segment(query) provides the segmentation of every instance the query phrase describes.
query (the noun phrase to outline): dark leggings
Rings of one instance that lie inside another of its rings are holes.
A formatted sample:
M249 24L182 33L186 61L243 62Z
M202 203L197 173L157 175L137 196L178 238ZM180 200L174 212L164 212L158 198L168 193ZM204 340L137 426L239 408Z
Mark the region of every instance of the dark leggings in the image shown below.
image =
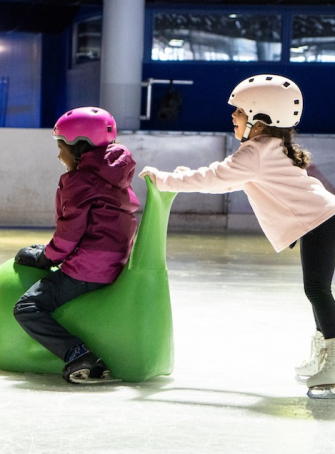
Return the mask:
M335 216L334 216L302 237L300 243L301 260L302 266L304 287L306 295L312 305L317 330L321 331L326 339L335 338L335 302L332 293L331 288L335 265Z
M64 360L68 351L79 344L83 341L70 333L55 320L52 316L52 312L67 302L85 293L105 286L105 284L83 282L72 278L61 271L61 270L54 271L47 277L34 284L20 299L16 304L14 308L14 315L17 321L28 334L57 356Z

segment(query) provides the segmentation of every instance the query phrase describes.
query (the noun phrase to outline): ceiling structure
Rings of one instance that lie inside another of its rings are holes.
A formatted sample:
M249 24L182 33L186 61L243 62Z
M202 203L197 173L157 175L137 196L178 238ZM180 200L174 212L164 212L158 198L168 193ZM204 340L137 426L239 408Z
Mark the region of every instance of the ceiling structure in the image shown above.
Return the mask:
M256 5L254 6L263 5L335 5L335 0L145 0L145 4L158 4L163 5L178 4L176 5L185 4L196 4L205 6L222 5ZM78 7L82 5L103 5L103 0L0 0L0 6L10 8L14 6L17 7L21 4L27 4L31 6L39 6L43 5L48 6L71 7Z
M103 6L103 0L4 0L0 0L0 32L13 31L43 33L56 33L60 32L70 25L74 18L80 6ZM179 5L186 4L194 4L204 6L237 5L259 6L270 5L335 5L335 0L276 0L272 1L268 0L200 0L145 0L146 4L151 5L157 4L161 6L175 4Z
M273 5L271 6L280 5L335 5L335 0L229 0L175 0L145 0L146 4L158 4L162 5L177 4L195 4L204 6L233 5L252 5L256 6L263 5Z

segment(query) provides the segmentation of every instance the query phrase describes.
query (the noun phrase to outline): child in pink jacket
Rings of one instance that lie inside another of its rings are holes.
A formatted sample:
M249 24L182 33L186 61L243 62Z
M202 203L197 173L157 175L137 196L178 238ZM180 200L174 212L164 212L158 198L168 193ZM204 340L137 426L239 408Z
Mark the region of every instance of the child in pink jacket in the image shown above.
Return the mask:
M294 127L299 123L303 107L302 95L297 85L287 78L276 75L256 75L245 80L238 84L231 94L228 102L237 108L232 115L235 137L242 142L237 151L222 162L215 162L206 167L193 170L180 166L173 172L164 172L152 167L145 167L139 177L144 178L147 174L160 191L181 192L225 193L240 190L244 191L265 234L278 253L289 246L293 247L296 241L300 238L304 286L306 294L312 304L316 326L311 357L309 361L296 368L297 375L311 377L306 381L309 388L335 384L335 302L330 289L335 265L335 195L328 192L319 180L308 175L306 169L310 162L310 153L300 148L292 142ZM309 391L311 397L313 392Z
M63 372L63 378L69 382L78 382L90 378L105 378L108 372L103 361L86 348L82 340L74 336L62 327L51 315L58 307L86 292L94 290L113 282L118 276L126 263L130 254L137 226L136 218L133 213L138 209L139 203L130 185L134 174L135 163L129 150L124 146L115 143L117 133L115 121L111 114L102 109L93 107L82 107L67 112L57 121L53 131L53 137L58 140L59 158L68 170L61 176L56 194L56 230L50 242L46 247L34 246L20 250L16 257L16 263L47 269L54 265L60 265L60 268L38 282L25 293L16 304L14 310L15 318L30 335L66 363Z

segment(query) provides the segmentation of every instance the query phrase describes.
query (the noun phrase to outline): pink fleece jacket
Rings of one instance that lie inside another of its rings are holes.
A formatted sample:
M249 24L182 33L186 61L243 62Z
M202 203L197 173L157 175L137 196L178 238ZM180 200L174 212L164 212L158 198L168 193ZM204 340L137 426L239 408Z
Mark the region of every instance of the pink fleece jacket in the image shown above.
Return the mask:
M203 167L196 170L187 170L171 173L159 171L156 176L156 183L159 191L178 192L225 193L240 190L245 192L263 231L277 252L281 251L305 234L315 228L335 214L335 195L328 192L320 181L308 175L306 171L296 166L290 158L284 153L281 139L264 136L258 136L240 145L239 149L222 162L214 162L207 167Z

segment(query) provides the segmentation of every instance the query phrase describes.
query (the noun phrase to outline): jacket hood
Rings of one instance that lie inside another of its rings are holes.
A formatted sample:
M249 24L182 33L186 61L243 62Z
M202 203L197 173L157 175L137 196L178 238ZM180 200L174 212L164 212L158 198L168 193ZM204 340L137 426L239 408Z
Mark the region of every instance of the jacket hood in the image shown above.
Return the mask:
M119 188L125 188L130 185L134 174L136 163L133 159L130 151L125 146L118 144L111 144L106 147L98 147L93 150L83 154L77 168L79 170L84 170L86 169L91 171L112 185Z

